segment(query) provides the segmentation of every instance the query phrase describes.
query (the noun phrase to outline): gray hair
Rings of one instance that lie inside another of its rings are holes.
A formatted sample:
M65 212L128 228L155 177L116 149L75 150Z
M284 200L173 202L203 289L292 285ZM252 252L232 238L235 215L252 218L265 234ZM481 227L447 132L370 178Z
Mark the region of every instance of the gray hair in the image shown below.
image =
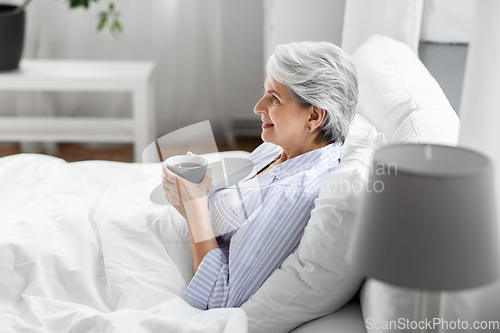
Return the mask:
M325 116L317 131L316 142L330 141L344 143L350 124L354 117L358 94L358 87L356 71L350 56L337 46L328 42L297 42L284 45L279 45L269 59L267 65L267 74L277 81L285 85L293 98L298 104L307 107L312 105L325 110Z

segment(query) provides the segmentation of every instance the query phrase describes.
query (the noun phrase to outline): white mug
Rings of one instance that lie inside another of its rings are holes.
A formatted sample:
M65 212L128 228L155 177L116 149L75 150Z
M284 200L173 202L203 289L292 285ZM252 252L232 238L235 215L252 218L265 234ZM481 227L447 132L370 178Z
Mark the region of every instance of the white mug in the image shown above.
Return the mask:
M190 182L198 184L202 181L208 166L208 161L204 158L199 156L193 155L176 155L169 158L165 160L165 164L168 169L174 173L190 181Z

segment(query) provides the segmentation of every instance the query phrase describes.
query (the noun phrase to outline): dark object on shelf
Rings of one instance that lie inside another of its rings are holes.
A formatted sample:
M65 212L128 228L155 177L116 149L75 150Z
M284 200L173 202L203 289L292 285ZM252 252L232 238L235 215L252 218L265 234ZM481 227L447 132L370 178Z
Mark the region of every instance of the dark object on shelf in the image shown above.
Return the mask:
M12 70L18 68L23 49L25 25L25 11L16 12L16 6L0 4L0 71Z

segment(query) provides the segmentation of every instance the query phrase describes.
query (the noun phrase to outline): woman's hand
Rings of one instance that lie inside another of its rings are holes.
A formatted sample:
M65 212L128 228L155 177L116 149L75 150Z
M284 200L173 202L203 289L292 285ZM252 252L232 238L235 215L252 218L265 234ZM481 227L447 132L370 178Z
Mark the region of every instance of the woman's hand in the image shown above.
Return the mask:
M208 168L200 184L195 184L173 173L167 168L163 168L162 177L163 187L167 201L172 204L177 211L184 217L187 222L190 231L193 251L193 268L195 273L201 262L207 253L216 248L218 248L218 244L215 238L210 221L207 203L207 193L213 187L211 174L212 170ZM190 151L187 155L194 155Z
M172 172L167 168L163 168L162 176L163 188L167 200L187 221L189 211L195 210L200 206L206 205L207 199L207 193L212 186L211 169L207 169L201 184L195 184L179 176Z
M175 194L178 193L177 185L176 184L175 177L167 178L167 174L173 174L163 165L162 172L162 177L163 189L165 196L166 200L182 215L185 220L187 220L186 212L184 206L180 203L179 196Z

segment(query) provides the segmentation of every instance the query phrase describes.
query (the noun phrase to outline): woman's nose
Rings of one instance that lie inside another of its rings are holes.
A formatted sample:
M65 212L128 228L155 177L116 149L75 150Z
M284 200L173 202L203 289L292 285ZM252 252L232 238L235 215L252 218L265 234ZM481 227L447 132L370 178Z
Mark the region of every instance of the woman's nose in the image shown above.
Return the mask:
M263 99L264 98L260 99L258 103L255 105L254 109L254 113L259 114L265 113L267 112L267 108L263 105Z

